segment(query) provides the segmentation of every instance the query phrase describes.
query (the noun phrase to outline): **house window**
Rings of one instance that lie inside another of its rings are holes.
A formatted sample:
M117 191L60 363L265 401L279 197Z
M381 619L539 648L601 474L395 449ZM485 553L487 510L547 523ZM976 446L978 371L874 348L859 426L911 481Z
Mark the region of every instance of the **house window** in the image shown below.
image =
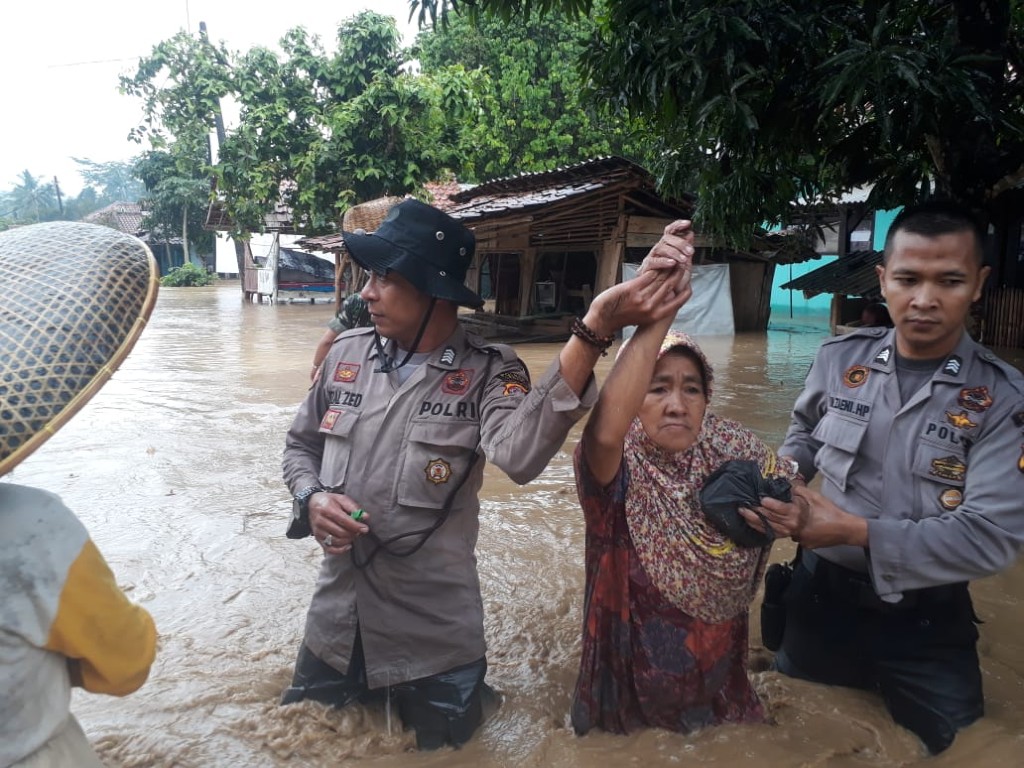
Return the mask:
M872 250L873 236L873 221L874 217L872 213L867 213L849 234L849 252Z

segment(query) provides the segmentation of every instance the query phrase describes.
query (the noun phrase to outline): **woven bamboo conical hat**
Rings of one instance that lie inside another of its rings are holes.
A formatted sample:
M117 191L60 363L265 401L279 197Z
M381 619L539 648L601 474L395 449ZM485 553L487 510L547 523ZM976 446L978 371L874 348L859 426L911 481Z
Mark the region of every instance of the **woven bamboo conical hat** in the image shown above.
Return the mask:
M147 246L139 240L108 227L83 223L53 222L21 227L0 233L0 476L10 471L58 430L103 386L127 355L140 334L155 304L159 282L157 266Z

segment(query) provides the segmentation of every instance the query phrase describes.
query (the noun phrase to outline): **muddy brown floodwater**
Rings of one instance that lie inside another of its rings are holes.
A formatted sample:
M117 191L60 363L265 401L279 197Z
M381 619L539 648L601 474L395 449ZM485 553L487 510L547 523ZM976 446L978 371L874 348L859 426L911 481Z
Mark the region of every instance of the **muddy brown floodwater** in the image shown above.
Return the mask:
M328 305L244 305L233 282L208 289L163 289L148 329L119 371L85 409L6 479L56 491L83 519L124 587L154 615L161 636L157 660L147 685L131 697L115 699L76 692L72 706L100 754L110 766L332 766L356 764L374 768L467 767L718 766L849 768L927 765L935 768L1024 766L1024 564L972 586L979 615L987 716L961 734L949 752L927 759L915 738L892 723L876 696L793 681L769 671L752 613L753 680L773 719L772 725L720 727L685 736L652 729L625 737L596 733L578 739L569 727L568 712L578 657L584 533L573 485L570 454L578 429L539 479L521 488L490 467L484 483L478 557L485 603L490 683L504 695L503 707L460 751L414 752L412 739L387 712L356 707L337 712L309 702L279 709L276 698L288 682L321 555L312 540L294 542L283 537L291 500L281 481L280 460L284 434L306 388L311 354L331 311ZM825 330L792 320L763 334L701 340L716 367L715 410L750 426L774 445L783 437L790 408ZM557 345L524 345L519 350L537 376L558 350ZM791 555L791 545L777 545L773 560Z

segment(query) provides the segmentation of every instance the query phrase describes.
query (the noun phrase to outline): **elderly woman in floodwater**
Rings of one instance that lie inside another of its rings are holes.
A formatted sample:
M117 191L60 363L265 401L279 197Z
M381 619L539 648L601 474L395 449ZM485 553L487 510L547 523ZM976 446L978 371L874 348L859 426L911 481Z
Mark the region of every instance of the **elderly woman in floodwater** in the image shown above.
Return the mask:
M748 679L748 611L767 558L768 547L740 548L710 525L701 511L698 495L705 479L727 459L754 459L765 473L775 468L774 452L748 429L707 411L713 380L712 367L691 337L669 329L673 318L641 326L620 351L575 453L576 482L586 522L586 585L581 666L572 707L573 726L580 735L594 728L621 733L648 726L684 732L723 722L760 722L764 710ZM641 269L651 267L653 259L674 258L680 262L680 290L689 294L689 262L682 249L694 237L687 221L671 223Z

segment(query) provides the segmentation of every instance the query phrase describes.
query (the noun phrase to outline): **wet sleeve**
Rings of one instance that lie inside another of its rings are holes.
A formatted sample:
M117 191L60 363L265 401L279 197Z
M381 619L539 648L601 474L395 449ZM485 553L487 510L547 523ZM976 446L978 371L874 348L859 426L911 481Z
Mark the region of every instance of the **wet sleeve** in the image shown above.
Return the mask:
M992 427L971 446L965 479L962 504L956 509L938 516L919 519L880 519L868 521L870 570L878 595L901 593L907 590L971 580L992 575L1012 565L1024 544L1024 519L1021 502L1024 497L1024 435L1013 419L1014 413L1024 413L1024 397L1005 398L999 413L992 413L988 422Z
M154 623L148 612L131 602L119 588L106 562L91 540L87 540L69 570L59 598L56 616L44 648L69 658L73 669L72 676L88 691L122 696L138 689L146 680L155 656L156 634Z
M560 448L572 426L592 408L597 398L597 387L592 375L581 397L577 396L562 377L558 357L554 360L538 383L532 385L525 365L508 348L502 348L501 364L494 371L486 387L481 408L481 446L489 460L504 471L515 483L524 484L537 476Z
M612 517L625 498L627 474L625 456L621 461L617 474L607 486L601 486L594 477L588 463L582 440L574 450L574 471L578 496L588 531L598 535L610 535L613 522Z
M788 430L782 445L778 451L778 455L792 457L798 462L801 475L809 482L816 473L814 459L822 444L813 437L813 433L825 410L827 390L826 376L827 366L822 359L822 351L820 350L808 373L805 384L794 405Z
M282 463L283 475L286 485L293 494L306 487L319 484L320 469L324 446L324 437L320 430L321 421L328 408L328 401L322 375L320 376L309 390L298 411L286 436Z

